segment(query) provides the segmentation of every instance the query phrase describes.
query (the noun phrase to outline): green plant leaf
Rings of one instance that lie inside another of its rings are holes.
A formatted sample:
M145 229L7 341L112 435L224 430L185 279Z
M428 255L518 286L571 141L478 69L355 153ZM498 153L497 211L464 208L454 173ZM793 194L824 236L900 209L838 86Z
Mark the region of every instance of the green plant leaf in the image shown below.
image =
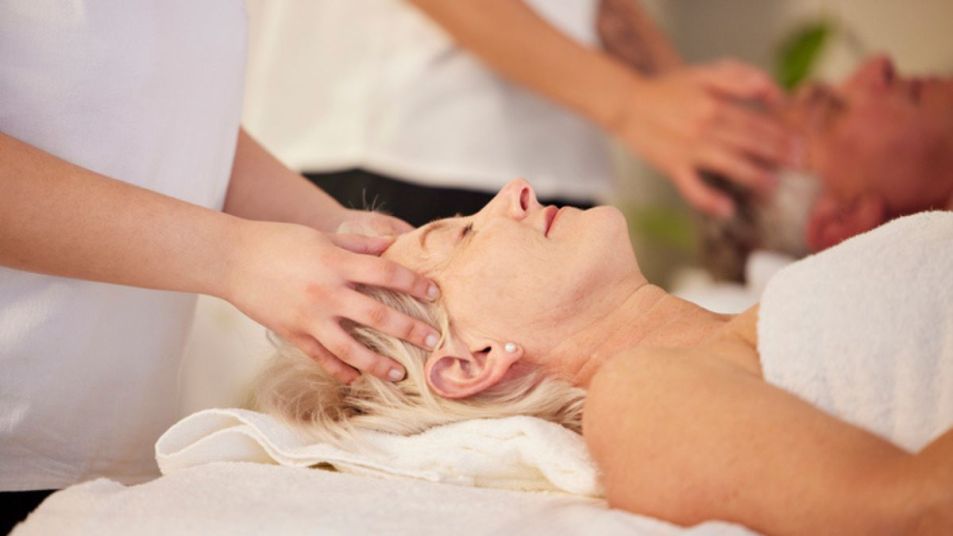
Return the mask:
M635 234L653 242L654 244L680 251L689 252L694 250L696 239L692 216L676 209L664 207L641 207L630 212L630 227Z
M789 90L793 89L806 79L811 74L827 43L834 31L834 24L828 20L821 20L807 23L797 29L780 44L777 57L776 74L778 81L783 87Z

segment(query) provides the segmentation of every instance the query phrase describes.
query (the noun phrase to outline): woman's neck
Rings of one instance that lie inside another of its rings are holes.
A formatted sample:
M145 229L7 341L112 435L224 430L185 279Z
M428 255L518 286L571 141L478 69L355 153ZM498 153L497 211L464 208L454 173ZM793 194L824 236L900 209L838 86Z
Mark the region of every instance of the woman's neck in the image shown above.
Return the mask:
M679 348L693 347L715 335L731 320L731 316L713 313L687 301L671 295L659 287L644 282L630 288L618 304L607 311L595 311L592 322L563 341L550 353L557 375L571 381L575 385L585 387L602 364L615 355L638 347Z

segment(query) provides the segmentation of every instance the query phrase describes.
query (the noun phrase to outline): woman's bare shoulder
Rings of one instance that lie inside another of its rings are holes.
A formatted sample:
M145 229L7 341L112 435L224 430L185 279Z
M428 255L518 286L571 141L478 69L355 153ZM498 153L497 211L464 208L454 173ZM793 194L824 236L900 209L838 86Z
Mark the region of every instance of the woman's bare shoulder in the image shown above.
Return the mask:
M728 325L731 332L750 344L755 348L757 345L757 327L760 304L756 304L736 316L730 321Z
M816 533L831 527L844 527L833 532L868 533L870 528L904 521L904 488L890 485L889 474L906 462L906 453L876 436L838 420L713 353L743 348L750 343L725 341L720 346L679 349L641 348L625 353L606 363L591 380L584 413L583 436L603 476L607 499L612 506L690 526L709 519L735 520L765 532ZM842 493L844 489L866 490L863 495ZM858 516L844 513L866 512Z
M708 354L722 359L743 369L759 378L763 378L758 347L757 327L759 310L759 306L755 305L744 312L734 317L725 327L720 336L706 344L702 349L707 349Z

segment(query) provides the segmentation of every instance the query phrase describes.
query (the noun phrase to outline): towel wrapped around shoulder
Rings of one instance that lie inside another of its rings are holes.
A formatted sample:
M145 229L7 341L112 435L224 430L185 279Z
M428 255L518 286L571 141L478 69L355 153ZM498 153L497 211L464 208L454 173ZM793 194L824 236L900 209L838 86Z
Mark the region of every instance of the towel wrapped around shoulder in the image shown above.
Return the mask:
M785 268L769 282L761 302L758 325L758 344L765 380L796 395L832 415L870 431L914 453L953 426L953 212L930 212L901 218Z

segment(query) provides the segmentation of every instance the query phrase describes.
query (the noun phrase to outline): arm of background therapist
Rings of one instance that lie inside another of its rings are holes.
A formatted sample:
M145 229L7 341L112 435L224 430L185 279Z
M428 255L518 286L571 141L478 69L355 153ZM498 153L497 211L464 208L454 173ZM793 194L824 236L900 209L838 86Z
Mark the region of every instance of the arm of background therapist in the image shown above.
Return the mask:
M870 433L827 415L791 394L771 386L753 374L699 351L643 350L608 362L592 381L585 409L584 435L603 476L610 505L690 526L713 518L740 523L765 534L949 534L953 528L953 430L915 456Z
M353 282L393 288L427 299L429 281L402 267L375 256L357 254L337 246L374 253L389 245L390 239L327 235L301 225L252 221L211 210L91 172L0 133L0 265L27 271L148 288L208 294L229 300L246 313L310 353L340 379L354 378L354 371L317 350L322 344L353 366L386 378L398 364L372 353L345 334L332 314L373 326L425 347L426 335L435 334L433 328L389 309L380 310L379 303L352 290Z
M666 35L645 11L638 0L598 0L597 4L596 27L600 43L606 52L632 69L646 76L652 76L681 67L683 63L680 55Z
M593 121L671 178L689 202L706 212L726 214L732 209L730 199L703 184L698 169L707 169L747 185L763 189L772 187L772 167L787 157L789 149L785 131L772 120L733 103L731 99L777 100L781 94L769 77L759 71L735 62L721 62L710 66L676 69L650 80L601 51L583 47L552 27L520 0L412 0L415 4L441 25L459 42L501 75L544 96Z

